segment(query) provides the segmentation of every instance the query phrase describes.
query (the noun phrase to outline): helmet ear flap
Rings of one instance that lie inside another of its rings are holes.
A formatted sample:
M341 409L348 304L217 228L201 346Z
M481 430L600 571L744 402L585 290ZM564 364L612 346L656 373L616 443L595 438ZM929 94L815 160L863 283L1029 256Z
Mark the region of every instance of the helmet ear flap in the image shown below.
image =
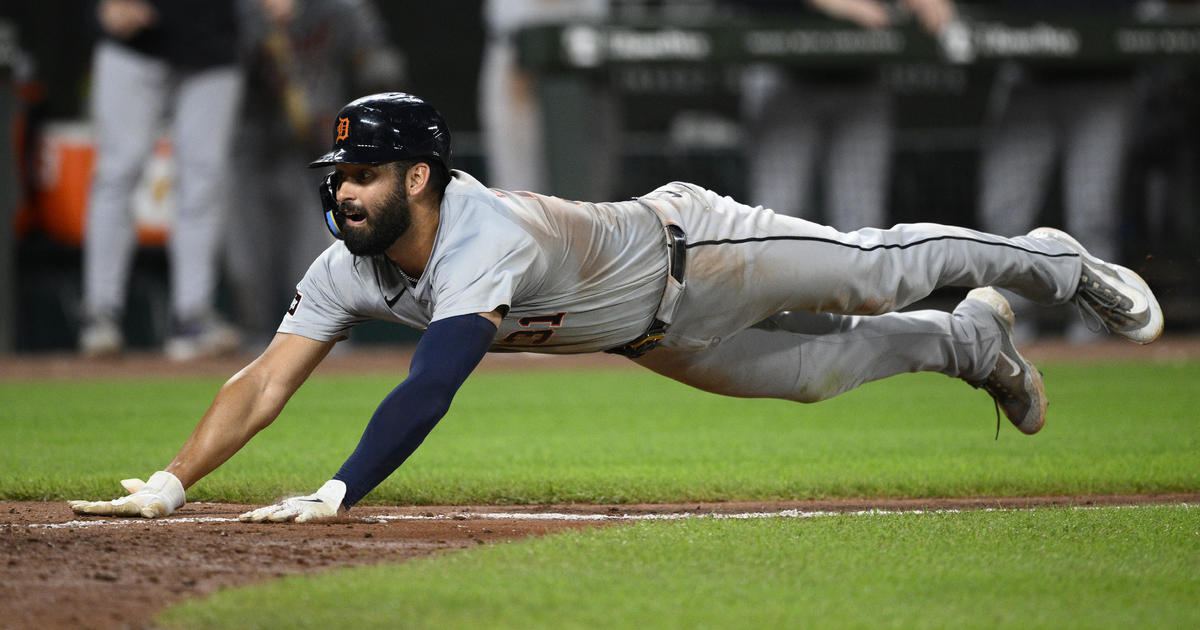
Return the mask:
M318 188L321 199L326 226L334 237L341 240L343 236L338 221L342 215L336 199L336 189L341 182L337 172L333 171L328 174Z

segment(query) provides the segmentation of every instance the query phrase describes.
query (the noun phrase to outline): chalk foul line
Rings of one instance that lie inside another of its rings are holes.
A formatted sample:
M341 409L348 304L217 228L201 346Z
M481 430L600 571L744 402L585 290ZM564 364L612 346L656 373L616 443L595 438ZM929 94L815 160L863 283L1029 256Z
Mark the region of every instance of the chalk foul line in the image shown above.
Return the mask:
M775 518L809 518L843 516L881 516L931 514L952 514L966 512L1001 512L1027 510L1032 508L971 508L967 509L869 509L853 511L810 511L791 509L769 512L721 513L577 514L567 513L475 512L458 512L447 514L389 515L364 517L360 520L365 523L383 523L403 521L454 521L477 520L625 522L648 521L667 521L693 519L740 520ZM23 527L31 529L77 529L107 526L150 525L164 526L205 523L235 523L240 521L235 517L168 517L157 519L130 518L94 520L75 520L59 523L8 524L9 527ZM1164 506L1163 505L1071 506L1075 510L1092 510L1106 508L1118 508L1131 509ZM1173 506L1192 509L1198 506L1181 502Z

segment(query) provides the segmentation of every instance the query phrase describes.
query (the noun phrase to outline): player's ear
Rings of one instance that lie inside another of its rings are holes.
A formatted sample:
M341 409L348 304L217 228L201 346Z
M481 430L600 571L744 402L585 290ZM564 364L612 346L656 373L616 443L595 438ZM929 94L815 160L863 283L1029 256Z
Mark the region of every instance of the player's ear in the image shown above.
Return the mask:
M406 191L409 197L414 197L420 195L429 188L431 169L429 164L425 162L417 162L407 169L404 180Z

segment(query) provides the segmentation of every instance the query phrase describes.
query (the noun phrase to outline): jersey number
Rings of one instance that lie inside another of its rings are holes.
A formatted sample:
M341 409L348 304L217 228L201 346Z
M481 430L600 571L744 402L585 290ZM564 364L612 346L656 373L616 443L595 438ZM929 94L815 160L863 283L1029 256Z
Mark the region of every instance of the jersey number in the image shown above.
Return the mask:
M528 330L518 330L507 335L502 341L507 344L517 344L540 345L545 343L552 337L555 332L552 328L561 326L562 321L566 313L560 312L553 315L523 317L518 320L518 325L524 328L528 328L536 324L547 324L551 329L543 328Z

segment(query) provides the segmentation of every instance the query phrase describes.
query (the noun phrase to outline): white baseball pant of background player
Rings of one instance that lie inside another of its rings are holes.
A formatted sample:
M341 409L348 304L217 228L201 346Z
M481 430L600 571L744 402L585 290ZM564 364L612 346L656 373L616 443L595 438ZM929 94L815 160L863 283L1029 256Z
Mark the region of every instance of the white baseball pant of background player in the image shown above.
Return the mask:
M482 7L484 22L488 33L479 79L479 109L489 185L508 190L527 190L566 194L552 189L548 167L543 111L538 90L538 77L518 65L514 35L519 29L540 24L573 23L602 23L610 17L610 0L486 0ZM595 89L590 96L599 101L595 106L611 114L597 118L588 151L593 156L588 198L607 198L615 169L613 156L619 140L619 125L614 112L616 96L609 89Z
M136 181L160 133L162 121L171 110L171 133L178 176L178 203L168 246L172 314L179 319L201 318L214 309L220 229L226 212L229 153L242 89L240 70L234 66L221 66L190 73L174 72L168 63L105 41L97 45L93 82L92 114L96 122L97 160L88 209L86 244L84 255L84 311L89 318L114 318L124 311L133 256L136 245L130 198Z
M888 88L876 77L860 77L838 83L806 82L780 67L760 66L747 71L743 86L748 127L754 149L748 157L751 201L790 215L828 224L842 230L886 226L886 209L893 141L893 98ZM812 189L819 180L824 202L820 208L812 206Z

